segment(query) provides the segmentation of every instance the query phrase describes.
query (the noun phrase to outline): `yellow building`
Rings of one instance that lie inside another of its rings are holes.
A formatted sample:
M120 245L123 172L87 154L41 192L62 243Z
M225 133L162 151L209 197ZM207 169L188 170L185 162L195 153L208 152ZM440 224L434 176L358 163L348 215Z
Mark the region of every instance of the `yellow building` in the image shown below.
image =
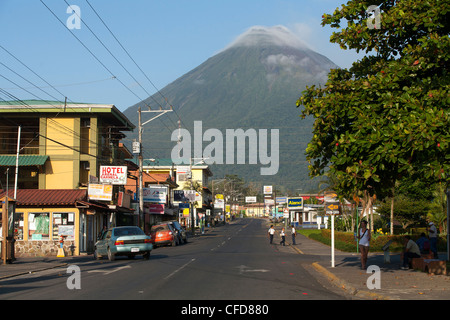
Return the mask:
M17 191L17 214L14 218L16 235L21 234L19 241L21 252L25 254L27 250L35 255L47 255L52 251L38 249L54 245L54 241L59 241L57 230L68 232L73 229L73 236L70 241L75 254L91 251L97 234L103 226L114 224L127 217L120 217L120 213L130 213L129 209L118 205L117 196L123 188L115 187L110 201L90 201L87 192L89 183L98 181L100 166L105 165L127 166L131 164L124 160L132 155L119 141L125 137L123 131L131 131L136 127L113 105L57 102L51 101L25 100L27 101L0 101L0 165L2 172L0 179L3 189L10 189L9 197L13 197L12 189L16 188L15 177L17 147L19 145ZM33 231L36 218L40 224L44 223L45 233ZM63 194L74 196L64 203L59 203L57 197L64 198Z

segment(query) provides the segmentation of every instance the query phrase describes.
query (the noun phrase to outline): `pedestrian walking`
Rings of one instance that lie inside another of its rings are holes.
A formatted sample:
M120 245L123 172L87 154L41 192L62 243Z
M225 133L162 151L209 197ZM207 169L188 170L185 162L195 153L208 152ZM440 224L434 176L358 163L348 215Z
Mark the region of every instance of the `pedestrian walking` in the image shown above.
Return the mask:
M295 245L296 245L296 230L293 224L292 227L291 231L292 239L292 244Z
M286 246L285 245L285 228L282 228L280 235L282 240L280 241L280 245Z
M434 255L434 259L438 259L437 244L437 229L433 222L430 222L429 224L430 226L428 231L429 233L430 247L431 253L432 251Z
M272 244L274 235L275 233L275 228L274 230L273 225L271 225L268 231L268 233L270 244Z
M359 248L361 256L361 267L362 269L366 269L367 260L368 256L370 242L371 238L371 234L369 229L367 229L367 221L363 220L361 222L361 226L358 233L359 244Z

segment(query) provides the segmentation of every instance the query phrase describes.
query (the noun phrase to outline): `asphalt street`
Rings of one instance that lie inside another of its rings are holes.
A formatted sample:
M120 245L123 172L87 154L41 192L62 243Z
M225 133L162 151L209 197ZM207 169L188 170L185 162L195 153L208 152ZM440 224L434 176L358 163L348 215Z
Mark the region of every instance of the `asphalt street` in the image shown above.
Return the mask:
M119 256L116 261L84 259L76 265L79 269L79 288L69 288L68 284L73 282L73 274L67 272L70 266L52 269L33 274L28 274L0 281L0 299L57 300L183 300L195 301L220 300L234 301L247 300L335 300L350 299L344 292L335 290L313 275L314 271L309 270L313 258L307 255L299 255L289 246L282 246L277 243L270 245L267 236L267 225L265 220L251 219L242 219L225 226L210 229L207 234L191 238L187 244L174 247L162 247L154 249L148 262L140 257L131 260Z

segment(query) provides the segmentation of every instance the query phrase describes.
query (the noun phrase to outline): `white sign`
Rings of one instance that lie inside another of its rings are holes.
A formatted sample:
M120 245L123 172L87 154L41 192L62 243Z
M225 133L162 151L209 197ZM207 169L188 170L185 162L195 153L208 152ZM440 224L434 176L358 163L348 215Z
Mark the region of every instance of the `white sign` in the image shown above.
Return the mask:
M276 197L276 203L279 204L286 204L287 202L287 197Z
M135 154L139 154L140 152L140 143L138 142L133 142L132 147L132 153Z
M185 190L184 193L186 198L187 198L192 202L197 201L201 201L201 194L198 192L194 190Z
M216 198L214 205L215 208L219 208L224 209L225 207L225 203L223 199L218 199Z
M122 185L126 185L127 183L127 166L100 166L100 182L105 184Z
M94 200L111 201L112 199L112 193L113 189L112 185L94 184L89 184L88 191L88 196L90 200Z
M248 203L256 203L257 201L257 197L255 196L249 196L245 197L245 202Z
M153 186L151 186L147 188L143 188L143 201L146 202L158 203L165 204L166 202L167 191L167 187L163 187L157 186L159 187Z
M264 186L264 194L272 194L272 186Z

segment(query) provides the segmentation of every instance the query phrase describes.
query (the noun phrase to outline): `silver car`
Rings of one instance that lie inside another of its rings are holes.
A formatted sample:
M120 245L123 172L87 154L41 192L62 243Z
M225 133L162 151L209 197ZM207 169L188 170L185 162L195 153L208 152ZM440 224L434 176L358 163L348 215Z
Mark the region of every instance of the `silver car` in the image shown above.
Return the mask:
M104 256L107 256L110 261L114 261L116 256L128 256L129 258L133 258L137 255L143 255L144 259L148 260L150 257L150 253L153 248L150 237L145 234L139 227L133 226L126 226L122 227L118 227L112 228L102 233L95 245L94 258L99 259Z

